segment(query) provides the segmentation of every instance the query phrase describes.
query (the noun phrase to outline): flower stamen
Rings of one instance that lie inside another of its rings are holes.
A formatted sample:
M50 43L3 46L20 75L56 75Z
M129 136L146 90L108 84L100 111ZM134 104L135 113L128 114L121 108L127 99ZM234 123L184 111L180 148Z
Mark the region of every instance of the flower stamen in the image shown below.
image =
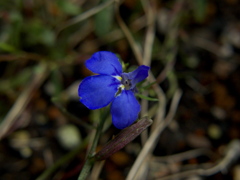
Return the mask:
M113 76L114 78L120 81L122 81L122 77L120 76Z

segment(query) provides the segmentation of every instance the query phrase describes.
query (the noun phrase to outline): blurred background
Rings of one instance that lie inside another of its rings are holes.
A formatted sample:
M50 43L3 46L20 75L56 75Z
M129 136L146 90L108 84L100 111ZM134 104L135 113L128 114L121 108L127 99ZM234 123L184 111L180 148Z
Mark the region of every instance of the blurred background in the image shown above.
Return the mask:
M51 173L41 179L76 179L83 165L88 145L91 139L93 130L101 113L101 110L90 111L79 102L77 89L79 84L84 77L91 75L90 71L85 68L84 63L94 52L102 50L111 51L119 55L124 63L128 64L130 69L141 64L134 50L136 45L150 56L143 64L149 65L158 85L162 88L167 100L166 105L168 111L172 97L177 89L181 89L183 93L174 117L169 125L162 133L155 144L145 179L155 179L200 167L208 168L213 166L225 157L226 150L232 140L240 138L240 20L240 4L238 0L152 0L148 1L140 0L126 0L119 2L112 0L53 0L49 1L35 0L0 0L0 134L0 179L15 179L22 180L35 179L51 168ZM118 180L124 180L143 146L140 137L109 158L102 165L97 179ZM240 180L240 169L239 152L233 150L228 161L223 164L223 168L210 175L190 175L185 179L217 179ZM106 119L106 128L100 139L99 148L120 131L111 125L111 116ZM149 109L154 106L157 102L150 102L142 115L147 114ZM156 98L156 93L150 88L147 95ZM171 155L184 152L187 154L180 154L177 160ZM149 113L154 119L155 113ZM130 32L130 36L125 32Z

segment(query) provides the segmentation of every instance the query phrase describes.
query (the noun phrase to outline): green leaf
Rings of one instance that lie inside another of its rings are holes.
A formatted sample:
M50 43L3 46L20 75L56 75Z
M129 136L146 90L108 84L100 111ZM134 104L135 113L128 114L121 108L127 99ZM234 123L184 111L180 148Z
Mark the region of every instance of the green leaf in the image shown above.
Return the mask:
M21 44L21 33L24 25L24 21L22 15L19 11L14 11L10 12L10 17L9 15L10 21L10 26L8 26L7 34L8 38L7 42L13 46L18 49L19 48L20 50Z
M141 88L143 89L146 90L144 89L148 89L154 84L158 82L156 82L157 81L153 82Z
M49 29L43 29L43 31L41 35L41 39L40 43L41 41L43 45L44 44L48 46L53 46L55 42L55 35L53 31Z
M140 93L146 90L149 90L153 84L157 83L158 82L153 82L146 85L144 83L146 83L146 80L144 80L142 81L137 84L137 88ZM144 86L142 85L144 84Z
M9 53L13 52L17 52L17 51L14 47L9 44L5 43L1 43L0 41L0 50L1 50L5 52L11 52Z
M52 29L51 29L44 24L45 23L39 20L41 19L31 19L33 20L29 21L25 27L25 31L27 35L26 38L26 43L30 46L41 44L47 46L47 47L51 47L54 45L55 41L55 35Z
M107 34L110 30L112 26L113 22L112 23L114 15L114 13L113 15L114 11L113 6L110 6L106 8L97 14L96 13L95 20L95 33L96 33L98 37L100 37Z
M28 82L32 75L33 69L32 67L28 67L30 68L25 68L20 72L11 77L0 80L0 91L1 93L5 93L9 91L9 89L14 90L17 88L27 85L25 84Z
M57 96L61 93L63 89L62 84L62 75L60 71L58 70L60 69L54 69L51 74L51 79L49 83L49 85L53 87L53 91L52 93Z
M70 1L62 0L58 0L57 3L60 9L67 14L72 15L76 15L80 13L81 9L81 8L72 2Z
M193 11L195 19L199 22L201 22L205 19L206 15L207 5L207 1L205 0L195 0L197 1L193 1L193 5L194 7Z
M145 99L151 101L158 101L158 99L157 98L153 98L145 96L141 94L136 94L136 96L142 99Z

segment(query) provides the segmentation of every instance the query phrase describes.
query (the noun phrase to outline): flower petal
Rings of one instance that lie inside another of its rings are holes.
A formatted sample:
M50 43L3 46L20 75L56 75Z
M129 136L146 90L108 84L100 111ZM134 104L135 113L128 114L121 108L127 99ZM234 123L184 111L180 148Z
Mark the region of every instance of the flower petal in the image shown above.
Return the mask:
M118 90L118 87L120 83L118 80L110 76L106 75L97 75L95 76L90 76L84 79L79 86L78 93L79 97L80 95L80 100L84 105L90 109L96 109L101 108L106 106L114 99L115 95Z
M117 57L114 53L106 51L100 51L95 53L94 53L90 59L86 61L86 67L90 70L95 73L106 75L112 75L116 76L117 75L121 75L122 71L122 67Z
M131 87L131 89L135 87L137 83L141 82L142 81L148 77L148 72L150 68L150 67L143 65L140 66L135 70L132 72L127 73L123 73L123 76L125 76L125 78L130 79L132 84Z
M135 97L133 92L129 90L123 90L121 94L117 96L115 100L112 103L111 107L112 121L115 127L119 129L122 129L127 127L131 125L137 118L140 111L140 105L136 98Z

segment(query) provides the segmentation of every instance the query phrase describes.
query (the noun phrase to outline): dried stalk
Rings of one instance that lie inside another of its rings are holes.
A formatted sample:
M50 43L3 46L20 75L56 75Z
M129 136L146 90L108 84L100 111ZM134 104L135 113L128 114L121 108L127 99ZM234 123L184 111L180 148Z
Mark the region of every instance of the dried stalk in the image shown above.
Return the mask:
M145 144L143 148L133 165L126 179L127 180L133 180L138 171L140 167L149 154L151 154L156 145L156 143L161 133L168 124L170 123L174 116L177 109L178 105L182 92L179 90L177 90L174 95L169 112L167 116L164 121L159 124L153 131L150 136L148 140Z

